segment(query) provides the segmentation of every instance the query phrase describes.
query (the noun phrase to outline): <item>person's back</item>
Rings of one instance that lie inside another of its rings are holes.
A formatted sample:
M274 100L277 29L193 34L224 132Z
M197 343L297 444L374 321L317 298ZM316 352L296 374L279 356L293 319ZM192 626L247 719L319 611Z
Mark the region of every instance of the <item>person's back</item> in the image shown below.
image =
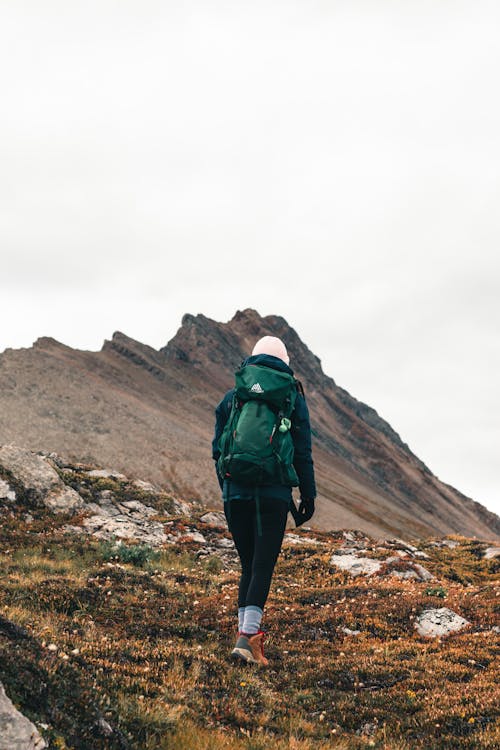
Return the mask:
M297 479L301 500L298 511L293 503L291 484L270 477L250 484L216 472L224 499L224 510L241 562L242 570L239 588L238 603L239 637L232 654L236 657L264 664L268 662L263 655L262 643L263 631L259 629L264 605L268 595L275 564L280 551L285 529L288 511L292 512L297 525L309 520L313 515L316 492L311 445L311 433L308 409L302 388L298 385L293 411L290 415L290 433L293 445L293 466ZM241 368L253 365L267 368L293 376L285 346L280 340L274 337L266 336L257 342L250 357L244 360ZM235 389L226 393L216 409L215 435L212 444L212 455L217 467L221 453L221 439L233 408Z

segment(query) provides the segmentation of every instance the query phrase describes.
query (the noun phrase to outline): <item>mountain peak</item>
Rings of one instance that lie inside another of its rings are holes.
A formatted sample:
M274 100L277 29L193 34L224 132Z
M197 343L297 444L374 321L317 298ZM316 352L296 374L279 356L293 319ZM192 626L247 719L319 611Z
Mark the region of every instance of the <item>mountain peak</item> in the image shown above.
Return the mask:
M480 536L500 535L500 520L492 513L436 478L374 409L357 400L323 373L321 363L286 319L278 315L262 316L251 307L238 310L228 322L218 322L200 314L186 313L174 338L159 351L116 330L99 352L74 350L48 337L40 338L30 350L8 351L1 355L0 380L0 408L3 440L34 450L56 451L71 458L110 465L123 472L141 472L148 480L160 483L189 498L220 499L210 454L215 407L234 382L234 373L260 337L271 334L284 340L295 376L303 383L311 419L318 489L317 522L321 528L337 527L358 528L371 533L425 536L431 533L465 533Z

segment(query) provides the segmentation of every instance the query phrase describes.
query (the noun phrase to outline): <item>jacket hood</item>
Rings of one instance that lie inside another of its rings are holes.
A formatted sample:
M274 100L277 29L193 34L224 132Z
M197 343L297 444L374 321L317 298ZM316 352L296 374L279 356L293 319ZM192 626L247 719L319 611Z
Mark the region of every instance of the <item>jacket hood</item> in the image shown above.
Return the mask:
M252 355L248 357L243 361L241 366L254 365L264 366L293 375L294 374L292 368L279 358L268 354L259 354L255 355Z

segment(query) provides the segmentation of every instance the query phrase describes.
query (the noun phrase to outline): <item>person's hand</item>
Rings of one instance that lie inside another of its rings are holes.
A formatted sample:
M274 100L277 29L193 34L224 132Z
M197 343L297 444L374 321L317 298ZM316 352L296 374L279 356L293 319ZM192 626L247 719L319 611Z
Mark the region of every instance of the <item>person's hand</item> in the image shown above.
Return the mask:
M307 521L311 519L315 511L315 503L314 499L301 498L298 510L295 516L294 513L294 519L297 527L301 525Z

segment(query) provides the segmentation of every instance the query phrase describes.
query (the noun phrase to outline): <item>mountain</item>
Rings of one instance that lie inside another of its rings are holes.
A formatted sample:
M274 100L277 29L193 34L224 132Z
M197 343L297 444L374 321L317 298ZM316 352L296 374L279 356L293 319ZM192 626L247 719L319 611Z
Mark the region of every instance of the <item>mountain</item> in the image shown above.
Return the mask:
M280 316L261 317L255 310L238 311L229 323L219 323L201 315L185 315L176 336L158 351L118 332L97 352L75 350L48 337L38 339L30 349L7 349L0 357L0 445L12 443L34 451L53 451L69 460L104 465L170 489L187 500L199 500L208 505L221 500L210 451L215 406L232 383L233 373L261 335L278 335L287 345L293 369L305 388L313 430L313 448L319 496L313 522L319 529L356 528L371 534L395 534L406 538L457 533L491 539L500 537L500 518L436 477L376 411L355 398L323 372L320 360L312 353L290 325Z

